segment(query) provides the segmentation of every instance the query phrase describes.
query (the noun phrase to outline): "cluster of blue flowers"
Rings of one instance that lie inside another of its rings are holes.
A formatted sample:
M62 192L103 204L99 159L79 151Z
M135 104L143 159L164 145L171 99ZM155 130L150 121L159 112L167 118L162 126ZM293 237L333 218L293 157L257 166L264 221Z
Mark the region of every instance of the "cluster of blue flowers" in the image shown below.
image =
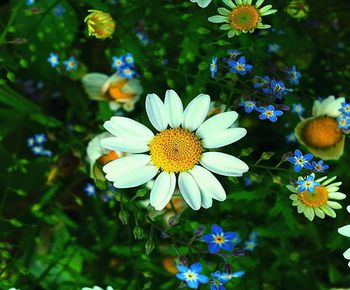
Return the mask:
M72 71L76 69L77 69L79 62L74 58L76 57L72 56L68 59L63 61L66 71ZM50 53L48 58L47 60L53 68L58 67L60 63L58 55L54 53Z
M303 155L301 151L297 149L296 149L294 153L294 156L288 158L288 161L294 164L294 171L296 172L300 172L302 168L308 169L313 171L314 172L324 173L326 169L330 168L329 167L328 165L323 165L323 160L317 161L319 162L312 161L311 165L310 162L313 158L313 155L309 153L310 154Z
M279 81L274 79L270 79L270 77L268 76L260 76L256 75L253 80L253 85L255 89L261 89L264 94L270 94L274 97L278 99L282 99L282 97L290 92L293 92L293 89L287 88L285 86L283 81Z
M263 106L257 107L256 102L252 100L247 100L240 103L240 107L244 107L246 113L251 113L252 111L256 111L260 113L259 118L261 120L266 120L266 119L272 122L276 122L277 121L279 116L283 115L283 111L276 109L273 105L269 105L265 107Z
M44 145L47 141L47 139L46 135L41 133L42 134L35 134L34 136L27 139L27 144L29 148L30 148L34 155L38 156L42 156L51 157L52 155L52 151L45 149Z
M301 151L297 149L294 153L294 156L288 158L288 161L294 164L294 172L300 172L304 168L312 171L316 173L324 173L330 166L323 164L323 160L319 160L318 162L312 161L312 163L309 162L313 159L313 155L309 153L310 154L303 155ZM320 184L314 180L315 176L314 174L310 174L303 178L300 176L297 182L298 187L298 191L301 192L306 190L312 192L314 191L314 187Z
M341 115L337 117L338 125L338 127L344 131L344 132L348 132L350 129L350 103L347 103L345 102L341 104L343 106L339 110L341 113Z
M180 272L176 274L176 277L185 283L189 288L193 289L197 289L199 286L199 284L205 284L210 283L210 290L225 290L224 284L225 284L233 278L238 278L244 275L243 271L228 273L217 271L211 274L211 279L205 275L201 274L202 270L202 266L200 263L196 263L188 267L185 265L177 264L177 268Z
M117 74L124 78L131 79L135 77L136 75L135 68L135 64L133 56L130 52L125 55L119 56L120 57L113 56L112 59L112 68L114 68L115 69Z

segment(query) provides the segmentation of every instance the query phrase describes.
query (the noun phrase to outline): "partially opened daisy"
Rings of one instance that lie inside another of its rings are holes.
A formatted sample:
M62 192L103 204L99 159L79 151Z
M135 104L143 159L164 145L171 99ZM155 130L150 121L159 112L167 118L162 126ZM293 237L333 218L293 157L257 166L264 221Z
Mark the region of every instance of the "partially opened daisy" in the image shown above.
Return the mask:
M262 24L262 16L270 15L278 11L275 9L271 9L273 5L268 5L261 7L264 1L265 0L257 0L255 4L252 4L253 0L223 0L224 4L231 10L221 7L217 9L220 15L216 15L208 18L209 21L213 23L223 23L220 27L221 30L228 30L228 37L230 38L236 35L240 35L242 33L252 32L256 29L267 29L272 26L266 24Z
M338 229L338 232L342 235L348 237L350 237L350 224L345 226L344 226ZM350 248L346 250L343 254L344 258L347 258L345 259L350 260ZM349 207L348 205L347 210L350 214L350 206ZM350 261L348 264L349 268L350 266Z
M113 182L115 188L127 188L139 186L156 177L150 196L150 203L158 210L162 210L170 200L177 184L182 195L192 209L197 210L201 207L208 208L212 206L212 199L223 201L226 197L225 191L220 183L210 171L225 176L241 176L248 171L248 166L238 158L221 152L205 152L205 150L223 147L237 141L246 135L246 130L242 128L230 128L239 116L236 112L225 112L214 116L205 121L210 107L210 95L201 94L191 101L184 111L181 99L174 90L167 90L164 103L156 94L148 94L146 100L146 111L151 123L158 132L155 136L152 131L145 126L131 119L123 117L112 117L110 121L105 122L104 127L116 137L106 138L101 141L101 145L111 150L133 153L132 155L117 159L105 165L103 169L106 174L106 179Z
M297 207L298 213L302 213L311 221L314 219L315 215L323 219L325 216L325 214L331 217L335 218L336 216L334 209L339 209L343 207L337 202L332 200L342 200L346 198L346 195L340 192L339 191L339 187L343 182L336 182L332 183L337 177L332 177L327 179L327 176L319 178L314 181L320 183L320 185L314 187L313 192L306 190L300 192L299 186L288 185L287 188L294 193L289 197L293 201L292 205Z
M343 98L336 98L334 96L330 96L322 101L316 100L313 105L312 113L312 117L304 119L296 126L295 133L299 142L307 147L308 151L312 153L315 156L323 159L324 160L338 160L342 155L344 151L345 139L345 133L338 127L338 123L336 118L342 114L339 110L342 108L342 103L346 100Z

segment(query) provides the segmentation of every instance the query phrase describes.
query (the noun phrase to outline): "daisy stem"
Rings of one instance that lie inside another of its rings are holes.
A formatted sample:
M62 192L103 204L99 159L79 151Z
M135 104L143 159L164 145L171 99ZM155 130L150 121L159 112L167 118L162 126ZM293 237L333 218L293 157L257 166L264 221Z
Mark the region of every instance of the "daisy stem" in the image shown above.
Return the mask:
M253 164L255 165L251 165L250 167L255 168L259 168L269 170L275 170L279 171L288 172L290 171L287 169L280 168L278 167L274 167L261 165Z

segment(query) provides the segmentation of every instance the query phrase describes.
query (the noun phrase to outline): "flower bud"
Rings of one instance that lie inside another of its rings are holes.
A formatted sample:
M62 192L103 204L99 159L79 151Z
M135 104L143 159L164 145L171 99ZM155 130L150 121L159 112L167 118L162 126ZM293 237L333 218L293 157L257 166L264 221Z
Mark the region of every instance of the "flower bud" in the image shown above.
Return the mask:
M152 239L149 239L145 245L146 253L148 255L152 252L155 246L154 247L154 243Z
M200 226L195 229L193 234L195 234L193 235L197 237L201 236L205 229L205 228L204 226Z
M134 230L133 231L133 232L135 239L142 239L143 237L143 232L144 232L142 227L138 226L135 226Z
M261 156L261 159L264 160L268 160L276 153L272 152L263 152Z
M173 226L177 224L179 222L180 214L175 214L175 215L170 217L168 221L169 226Z
M114 33L116 24L114 20L109 13L107 13L97 10L90 10L87 12L91 12L84 20L87 24L88 28L88 32L90 36L93 36L99 39L105 39L109 37Z
M185 256L180 256L179 258L179 262L181 265L185 265L186 267L187 263L187 260Z
M127 211L123 209L120 211L118 216L122 223L125 225L128 223L128 219L129 215Z

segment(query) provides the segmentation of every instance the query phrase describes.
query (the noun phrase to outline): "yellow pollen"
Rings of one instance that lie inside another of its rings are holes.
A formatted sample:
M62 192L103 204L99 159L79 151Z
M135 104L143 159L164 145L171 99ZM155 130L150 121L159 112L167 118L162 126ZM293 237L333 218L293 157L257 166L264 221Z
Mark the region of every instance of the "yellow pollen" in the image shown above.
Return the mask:
M220 244L224 243L225 241L224 237L219 235L220 236L215 236L215 237L214 240L215 238L215 243Z
M326 204L328 200L328 193L327 189L323 186L317 186L314 188L314 192L310 192L306 190L300 193L299 194L300 200L306 205L310 207L318 207L322 206Z
M342 130L338 126L336 119L329 117L321 117L309 121L305 126L302 133L302 137L304 141L308 146L316 148L325 149L333 146L340 142L342 138Z
M175 129L167 129L157 134L151 141L149 145L151 159L154 165L164 171L177 173L187 171L191 169L199 162L202 151L202 146L200 141L195 134L181 128L177 128Z
M259 12L255 6L251 5L242 5L235 7L231 12L229 18L231 26L235 29L241 31L249 31L257 27L258 23L261 21L261 17Z

